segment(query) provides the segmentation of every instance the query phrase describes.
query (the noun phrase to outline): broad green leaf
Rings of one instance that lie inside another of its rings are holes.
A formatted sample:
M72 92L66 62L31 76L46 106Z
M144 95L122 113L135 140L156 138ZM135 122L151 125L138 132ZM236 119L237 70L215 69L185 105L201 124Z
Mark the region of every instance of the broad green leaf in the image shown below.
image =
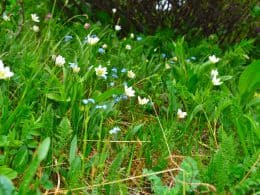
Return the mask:
M260 60L256 60L248 66L242 74L241 74L239 82L239 90L241 101L242 103L246 102L251 95L252 97L253 92L257 89L260 88Z
M6 166L0 166L0 175L2 175L10 179L13 179L17 177L17 172L10 168Z
M41 144L38 149L38 157L41 162L45 157L46 157L49 150L50 144L50 139L49 137L45 139Z

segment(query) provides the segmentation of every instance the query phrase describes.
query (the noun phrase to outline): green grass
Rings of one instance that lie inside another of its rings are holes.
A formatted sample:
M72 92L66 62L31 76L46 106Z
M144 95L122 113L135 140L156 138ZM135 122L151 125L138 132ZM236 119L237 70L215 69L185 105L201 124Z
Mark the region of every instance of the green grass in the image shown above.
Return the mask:
M211 37L189 43L182 38L175 40L160 33L153 35L139 35L122 37L121 31L116 32L113 24L104 25L88 21L92 25L88 30L84 29L84 23L77 20L60 21L57 16L49 20L44 20L44 15L40 14L40 23L36 23L31 20L31 13L44 13L44 7L25 11L25 21L21 33L16 35L18 14L11 15L11 21L0 20L0 59L15 75L7 79L0 79L0 194L80 193L99 194L132 194L144 193L157 194L230 193L241 194L248 193L252 194L259 191L259 139L259 77L259 60L250 57L255 48L253 40L245 40L224 50L217 45L217 37ZM222 85L213 86L211 75L212 69L217 69ZM96 35L100 39L94 46L83 42L87 35ZM124 85L132 86L135 91L135 97L125 97ZM97 76L95 70L100 65L107 68L106 78ZM54 56L62 55L67 62L60 67L55 64ZM148 98L149 102L144 105L138 104L138 96ZM80 68L78 73L74 73L69 63L77 63ZM221 59L215 64L209 61L211 54ZM177 116L178 109L188 113L184 119ZM40 31L35 33L32 29L32 25L40 25ZM126 73L131 70L135 73L135 78L129 78ZM115 127L119 127L120 131L111 135L110 131ZM98 51L104 44L108 45L103 54ZM71 40L66 41L66 35L72 36ZM85 103L91 97L95 102ZM126 49L127 44L131 45L131 50Z

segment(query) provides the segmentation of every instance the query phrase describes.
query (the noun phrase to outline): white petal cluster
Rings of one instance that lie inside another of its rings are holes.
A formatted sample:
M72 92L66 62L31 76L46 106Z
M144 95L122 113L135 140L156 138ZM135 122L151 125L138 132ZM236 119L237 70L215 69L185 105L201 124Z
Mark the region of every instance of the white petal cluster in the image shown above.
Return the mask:
M55 66L56 64L59 68L60 67L64 66L65 62L66 62L64 57L60 55L58 55L55 59Z
M132 87L128 87L126 86L124 87L125 89L125 95L129 97L134 97L135 95L135 89L134 91Z
M106 78L107 72L107 68L106 67L102 67L100 64L97 68L95 68L96 75L100 77Z
M179 119L183 119L187 116L187 112L184 112L180 109L179 108L177 112L177 116Z
M218 58L214 55L210 56L209 57L209 61L214 64L218 62L219 62L220 58Z
M0 79L7 79L13 76L14 74L15 73L11 72L9 67L4 67L4 64L2 60L0 60Z
M149 101L149 99L148 99L144 97L145 98L141 98L139 95L138 98L138 103L141 105L146 105Z
M35 22L39 23L40 22L39 17L37 14L31 14L31 19Z

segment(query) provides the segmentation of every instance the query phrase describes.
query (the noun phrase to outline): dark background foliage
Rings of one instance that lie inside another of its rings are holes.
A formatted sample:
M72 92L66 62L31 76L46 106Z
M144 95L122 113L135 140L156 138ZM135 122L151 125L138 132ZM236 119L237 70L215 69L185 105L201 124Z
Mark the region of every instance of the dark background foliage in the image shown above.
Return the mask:
M149 33L153 33L162 28L170 28L175 35L185 35L188 37L193 38L197 36L208 36L215 33L219 38L220 43L234 43L246 38L251 38L257 36L257 18L253 16L252 12L257 3L257 0L174 0L163 1L157 0L77 0L69 0L64 7L64 0L58 0L59 6L65 11L66 15L71 16L74 14L79 13L83 14L88 12L89 8L93 11L88 13L92 18L102 20L104 21L112 15L112 8L116 8L117 12L113 18L116 24L120 18L120 25L122 25L124 30L129 31L129 30ZM165 10L156 9L156 5L160 5L161 8L165 8Z

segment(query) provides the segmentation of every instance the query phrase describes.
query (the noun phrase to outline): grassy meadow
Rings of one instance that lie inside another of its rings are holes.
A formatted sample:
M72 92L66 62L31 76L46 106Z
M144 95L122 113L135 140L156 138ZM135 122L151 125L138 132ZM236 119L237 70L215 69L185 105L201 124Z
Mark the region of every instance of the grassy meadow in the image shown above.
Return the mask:
M259 164L260 118L259 106L260 98L260 62L255 53L256 48L255 39L244 40L236 44L220 47L217 35L212 35L201 40L187 41L182 35L173 38L166 32L160 31L152 36L133 32L123 33L120 23L102 24L80 15L63 21L55 7L47 14L44 3L36 5L25 4L25 10L23 22L19 16L19 10L7 9L0 20L0 194L130 194L258 194L260 190Z

